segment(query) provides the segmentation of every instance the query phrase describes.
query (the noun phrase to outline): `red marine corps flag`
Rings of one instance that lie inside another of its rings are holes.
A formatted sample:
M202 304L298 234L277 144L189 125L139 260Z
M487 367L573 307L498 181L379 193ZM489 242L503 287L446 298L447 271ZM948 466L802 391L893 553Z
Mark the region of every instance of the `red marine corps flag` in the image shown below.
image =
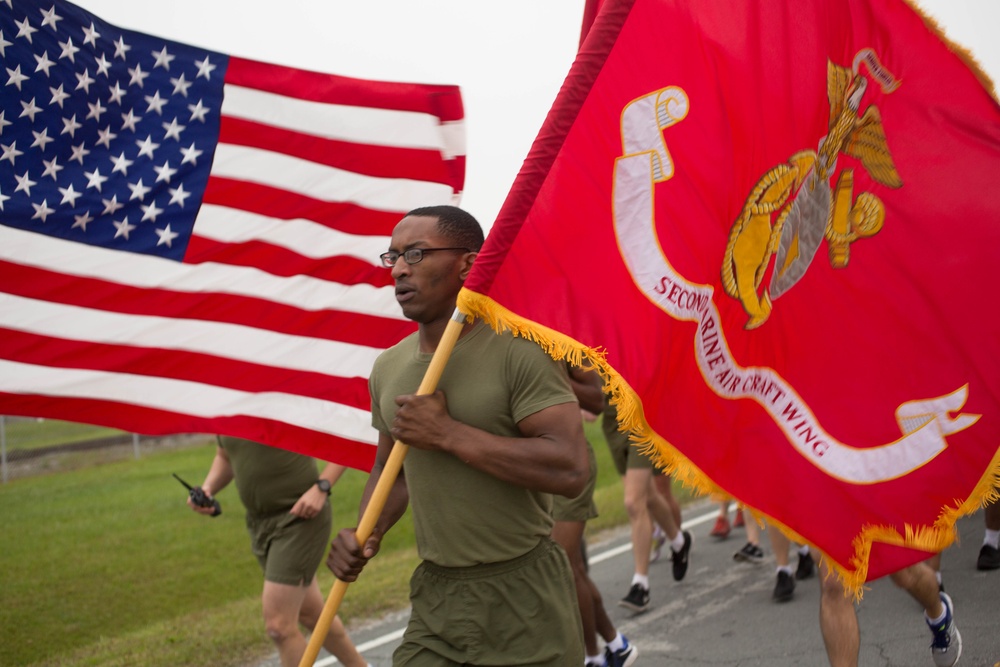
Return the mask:
M367 378L376 355L415 329L398 311L390 275L377 262L398 219L415 206L456 202L464 183L464 108L458 87L360 80L261 63L118 28L63 0L0 4L0 413L49 417L114 426L147 434L201 432L237 435L367 470L374 459L376 432L371 428Z
M620 403L622 420L661 463L697 489L729 493L826 554L851 588L920 560L954 541L954 521L994 496L1000 466L1000 315L993 287L1000 236L1000 108L983 73L904 0L822 0L693 3L679 0L606 1L480 253L459 304L462 309L538 341L558 357L594 359Z

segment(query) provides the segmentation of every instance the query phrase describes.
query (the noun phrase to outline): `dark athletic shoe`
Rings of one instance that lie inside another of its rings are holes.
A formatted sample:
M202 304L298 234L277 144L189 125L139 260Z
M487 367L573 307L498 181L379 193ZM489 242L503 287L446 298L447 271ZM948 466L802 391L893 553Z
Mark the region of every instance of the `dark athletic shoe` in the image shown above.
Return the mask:
M777 602L785 602L790 601L793 597L795 586L795 580L792 575L784 571L779 571L777 575L777 579L773 594L773 600Z
M637 613L643 612L648 609L650 602L650 597L649 590L637 583L632 585L627 595L619 601L619 605Z
M760 546L748 542L737 552L733 555L733 559L737 561L757 564L762 562L764 559L764 553Z
M995 548L985 543L982 547L977 560L977 569L982 571L1000 569L1000 549Z
M807 554L799 554L798 559L798 563L795 575L795 580L803 580L811 578L814 573L814 562L811 556Z
M693 537L689 531L683 531L684 544L681 550L672 553L672 573L675 581L680 581L684 579L688 568L690 551L693 543Z
M605 667L627 667L633 664L638 656L638 652L636 648L628 642L627 638L623 637L623 641L625 642L625 646L617 651L613 651L609 648L605 647Z

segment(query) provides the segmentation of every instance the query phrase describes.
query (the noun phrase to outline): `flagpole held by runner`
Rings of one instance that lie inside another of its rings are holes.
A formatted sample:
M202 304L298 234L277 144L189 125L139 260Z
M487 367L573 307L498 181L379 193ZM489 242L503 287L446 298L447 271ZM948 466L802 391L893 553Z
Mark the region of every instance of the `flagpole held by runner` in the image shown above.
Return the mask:
M382 512L401 468L409 447L403 442L396 440L356 530L356 542L362 546L372 534L376 521ZM468 318L466 314L456 308L434 353L416 394L421 395L431 394L435 391L455 345ZM349 584L340 579L336 579L298 667L309 667L314 664Z

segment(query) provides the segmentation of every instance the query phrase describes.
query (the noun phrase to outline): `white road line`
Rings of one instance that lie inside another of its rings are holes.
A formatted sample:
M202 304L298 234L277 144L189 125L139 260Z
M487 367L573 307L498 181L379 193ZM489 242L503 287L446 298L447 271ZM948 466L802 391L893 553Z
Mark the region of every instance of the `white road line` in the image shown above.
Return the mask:
M403 636L406 627L404 627L361 644L356 647L359 653L363 654L370 650L398 640ZM314 667L326 667L330 665L338 664L338 660L331 656L314 663Z
M599 553L588 557L588 561L591 565L599 563L631 550L631 541L626 543ZM711 521L717 514L716 510L682 522L681 529L684 530Z

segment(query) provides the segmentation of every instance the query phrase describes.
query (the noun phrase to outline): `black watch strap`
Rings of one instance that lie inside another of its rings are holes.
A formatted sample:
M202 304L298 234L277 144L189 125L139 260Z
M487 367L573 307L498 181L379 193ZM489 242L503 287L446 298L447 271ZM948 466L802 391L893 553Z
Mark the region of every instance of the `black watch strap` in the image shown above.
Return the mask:
M329 496L331 492L331 485L329 481L321 478L316 480L315 484L324 492Z

